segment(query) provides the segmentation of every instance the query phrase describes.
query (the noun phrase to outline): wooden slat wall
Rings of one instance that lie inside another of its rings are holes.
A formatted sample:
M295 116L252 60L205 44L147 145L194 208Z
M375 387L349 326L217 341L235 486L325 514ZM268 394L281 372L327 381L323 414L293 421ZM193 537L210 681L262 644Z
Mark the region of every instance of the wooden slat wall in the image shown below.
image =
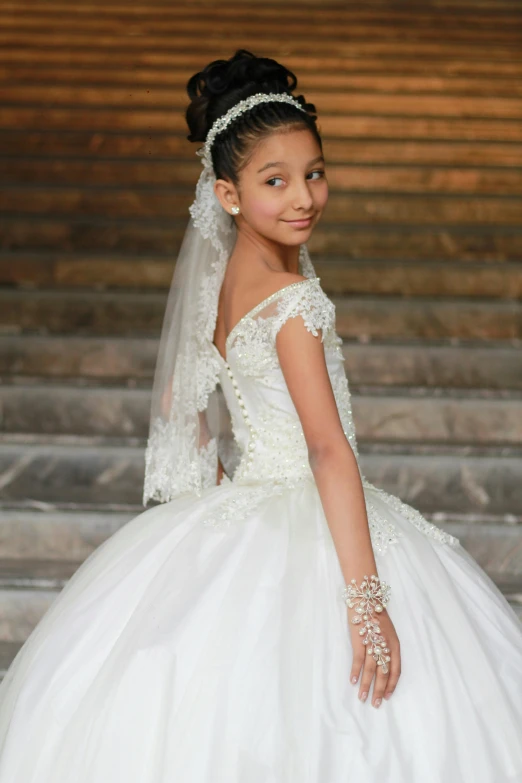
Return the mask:
M126 2L122 0L80 0L72 4L57 0L9 0L0 8L0 231L0 283L57 286L168 286L172 259L179 245L200 164L184 135L185 82L192 73L213 58L228 57L240 46L284 61L300 77L300 88L318 108L329 168L331 195L325 218L309 243L319 271L333 293L432 296L519 298L522 294L522 7L516 2L340 3L300 3L298 15L294 4ZM125 274L111 272L111 257L121 271L123 256ZM96 258L96 281L87 269Z

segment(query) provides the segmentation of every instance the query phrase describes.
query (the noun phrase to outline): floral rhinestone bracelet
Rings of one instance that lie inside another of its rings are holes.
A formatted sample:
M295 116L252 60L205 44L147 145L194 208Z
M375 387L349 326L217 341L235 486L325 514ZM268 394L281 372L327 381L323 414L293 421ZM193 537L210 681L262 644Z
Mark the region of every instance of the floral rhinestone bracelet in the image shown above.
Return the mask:
M354 579L342 589L342 596L349 608L355 608L355 614L350 621L354 624L362 624L358 634L362 637L362 643L367 647L367 654L371 654L383 673L388 673L389 669L388 665L391 659L385 638L381 635L379 623L374 617L374 612L379 614L383 612L390 598L391 587L374 575L369 578L365 575L359 587Z

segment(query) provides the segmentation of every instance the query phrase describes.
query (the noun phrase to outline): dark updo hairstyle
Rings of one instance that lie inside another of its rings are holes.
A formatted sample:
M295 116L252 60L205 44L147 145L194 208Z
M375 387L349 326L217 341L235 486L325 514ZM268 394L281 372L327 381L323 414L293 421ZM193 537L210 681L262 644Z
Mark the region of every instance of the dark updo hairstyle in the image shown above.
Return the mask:
M240 49L228 60L216 60L211 62L200 72L193 75L187 83L187 91L191 101L185 116L190 132L186 139L192 142L204 142L212 124L238 102L260 92L291 93L297 87L297 78L292 72L272 58L258 57L244 49ZM316 125L316 110L314 105L306 102L303 95L293 96L307 113L288 103L270 102L258 105L242 114L217 136L211 150L212 161L216 178L228 178L237 188L240 170L247 164L257 142L274 132L301 129L309 129L322 149L322 141Z

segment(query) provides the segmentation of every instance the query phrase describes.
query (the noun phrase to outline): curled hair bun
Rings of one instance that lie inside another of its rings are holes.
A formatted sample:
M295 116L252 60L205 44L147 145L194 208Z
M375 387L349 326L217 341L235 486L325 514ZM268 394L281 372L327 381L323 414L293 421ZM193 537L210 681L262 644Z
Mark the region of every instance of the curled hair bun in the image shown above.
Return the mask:
M246 49L240 49L228 60L221 59L212 61L201 71L193 75L187 83L187 91L191 101L186 112L186 119L190 132L188 141L203 142L213 122L239 101L257 92L285 92L290 93L297 87L297 78L293 72L275 60L267 57L258 57ZM303 96L294 96L305 109L314 113L315 107L311 104L307 104Z
M257 57L246 49L239 49L230 60L217 60L210 63L201 73L196 75L202 77L205 83L203 93L212 96L221 95L228 91L242 88L247 85L253 85L270 90L278 88L279 91L294 89L297 83L295 75L281 64L270 58ZM291 84L287 83L290 76ZM189 82L189 96L191 82Z

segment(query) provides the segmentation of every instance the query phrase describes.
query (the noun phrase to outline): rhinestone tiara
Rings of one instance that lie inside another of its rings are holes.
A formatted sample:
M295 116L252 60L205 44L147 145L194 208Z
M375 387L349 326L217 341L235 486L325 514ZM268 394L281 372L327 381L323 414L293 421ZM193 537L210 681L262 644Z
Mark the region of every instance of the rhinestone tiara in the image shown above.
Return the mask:
M268 102L279 102L291 104L305 113L307 112L294 97L287 93L257 93L237 103L222 116L215 120L208 133L203 147L195 153L202 158L203 165L207 168L212 168L211 149L217 135L224 130L238 117L245 112L260 104Z

